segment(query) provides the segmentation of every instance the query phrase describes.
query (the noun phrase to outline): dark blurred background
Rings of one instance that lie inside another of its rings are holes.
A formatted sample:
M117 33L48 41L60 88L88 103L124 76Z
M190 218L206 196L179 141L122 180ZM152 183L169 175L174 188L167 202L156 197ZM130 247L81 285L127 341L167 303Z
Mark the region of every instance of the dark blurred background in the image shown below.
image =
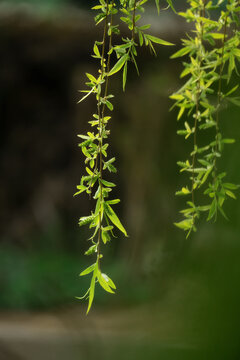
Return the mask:
M185 360L196 359L239 359L239 312L240 200L229 200L225 208L230 220L219 218L216 224L200 223L198 232L187 240L182 232L174 228L173 222L179 219L178 211L184 206L184 199L175 198L174 192L186 183L176 164L177 160L185 159L192 144L177 136L176 111L168 111L172 104L168 96L180 86L179 74L182 68L181 60L169 60L170 55L178 48L187 28L184 22L168 10L157 17L155 7L148 6L144 23L152 23L152 33L176 44L175 48L159 47L157 58L151 56L147 49L140 49L138 58L140 73L138 78L134 68L130 69L126 92L122 92L121 78L111 78L111 91L115 96L110 145L111 156L116 156L118 174L110 178L118 184L113 194L121 199L118 212L130 235L126 240L121 235L105 248L103 268L117 283L117 293L113 296L97 290L95 304L89 316L85 316L86 304L74 298L85 293L90 279L77 276L92 261L82 255L87 248L88 230L77 226L78 218L90 214L92 204L85 195L73 199L73 194L84 170L82 153L78 147L77 134L87 132L88 122L96 107L94 97L77 106L80 95L78 90L84 88L85 72L96 73L98 64L90 55L94 41L101 38L101 26L95 27L90 5L95 1L69 0L0 1L0 117L1 121L0 182L0 360L77 359L141 359ZM228 171L228 182L240 183L239 154L239 110L233 106L222 110L221 127L227 137L236 137L236 144L225 148L219 167ZM178 0L177 6L180 10L187 2Z

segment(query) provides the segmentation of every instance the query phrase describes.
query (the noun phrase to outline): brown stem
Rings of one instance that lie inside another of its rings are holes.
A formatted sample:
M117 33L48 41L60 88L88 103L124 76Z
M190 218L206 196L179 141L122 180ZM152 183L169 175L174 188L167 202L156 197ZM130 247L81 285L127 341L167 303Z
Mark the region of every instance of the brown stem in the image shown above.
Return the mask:
M133 25L132 32L132 39L134 42L135 38L135 29L136 23L135 19L136 15L136 0L134 2L132 18L132 27Z
M219 74L218 92L217 95L218 99L217 100L216 121L216 140L215 151L216 153L219 149L219 113L221 101L222 81L222 77L224 66L224 62L223 60L225 47L227 32L227 28L228 12L226 12L225 20L224 25L224 35L222 45L221 60ZM215 171L214 178L216 182L216 174L217 170L216 163L217 159L215 155L214 164L214 173ZM228 0L228 4L229 4L229 0Z
M199 109L200 91L201 91L200 86L200 75L201 77L200 71L199 74L199 78L197 84L196 104L196 108L194 126L194 137L193 141L194 149L192 159L192 171L193 169L192 176L192 203L195 204L194 190L195 176L194 172L196 159L196 153L195 151L197 143L197 126L199 113ZM203 45L203 30L204 30L202 21L200 23L201 29L201 33L199 37L200 45L201 48ZM204 0L203 7L204 8L200 10L200 16L201 16L205 17L205 14L206 0ZM201 51L199 56L198 54L199 59L199 72L201 69L202 61L203 61ZM193 225L194 223L194 217L193 219Z
M111 54L108 54L107 64L106 69L107 70L106 81L105 85L104 98L106 98L108 93L108 90L109 78L108 74L110 70L110 64ZM111 50L112 46L112 31L109 40L109 51ZM103 104L102 109L102 119L104 118L105 104ZM113 16L111 12L110 25L111 28L113 21ZM113 6L113 1L111 3Z
M99 175L100 197L100 202L99 223L98 235L97 248L97 256L98 266L100 269L100 250L101 238L102 228L101 230L102 222L102 213L101 209L103 198L102 174L103 170L102 149L102 140L103 124L103 120L101 110L101 91L98 95L98 102L97 106L98 110L99 130L99 150L98 148L99 154ZM102 81L105 71L105 54L106 40L108 23L109 7L109 0L107 0L106 5L106 14L104 28L103 41L101 59L101 73L100 77Z

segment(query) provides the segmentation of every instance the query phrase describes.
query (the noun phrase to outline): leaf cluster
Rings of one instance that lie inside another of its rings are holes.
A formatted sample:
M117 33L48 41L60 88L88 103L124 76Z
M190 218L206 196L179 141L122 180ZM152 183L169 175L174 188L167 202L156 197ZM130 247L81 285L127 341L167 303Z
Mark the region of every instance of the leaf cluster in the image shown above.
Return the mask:
M90 245L85 255L96 255L96 262L81 273L80 276L91 274L90 286L83 298L88 299L88 313L93 301L96 282L106 291L112 293L116 288L111 279L101 271L100 263L103 256L102 251L102 246L107 245L114 236L115 229L119 230L124 236L128 235L114 208L121 200L109 198L115 183L108 181L104 173L109 172L116 173L115 158L108 158L108 139L110 134L109 123L112 117L107 112L112 112L114 108L113 100L114 95L109 93L109 81L111 77L122 71L123 90L125 90L127 79L127 71L130 63L134 64L139 75L137 63L138 47L146 44L155 55L156 51L153 44L168 45L174 45L148 33L150 24L139 25L144 9L144 4L149 0L120 0L117 4L112 0L99 0L99 4L91 8L96 11L95 20L96 25L104 22L103 39L94 43L92 57L99 62L98 75L86 73L87 80L86 85L87 89L81 90L84 94L78 102L83 102L89 95L94 95L96 99L96 111L89 122L92 130L78 136L81 140L79 145L85 158L85 171L74 195L79 195L85 192L96 201L95 207L89 216L82 216L79 220L79 226L88 226L92 233L89 239ZM121 37L118 24L114 22L120 13L120 21L126 25L129 31L130 37ZM159 1L156 1L157 9L160 10ZM116 62L111 66L114 58ZM167 2L172 6L171 0Z
M172 56L173 59L187 56L189 60L183 62L184 68L180 76L182 78L187 78L184 85L170 97L175 101L174 107L178 108L177 120L184 118L184 127L178 130L178 134L192 140L193 148L189 158L184 162L178 162L181 172L185 172L189 175L190 191L186 185L177 195L190 196L192 201L187 201L188 207L180 212L184 215L184 220L174 224L187 232L187 235L196 230L196 218L199 218L202 211L208 212L207 221L212 219L216 220L218 211L226 218L223 208L223 204L227 197L235 199L235 194L230 190L236 190L239 186L222 182L227 173L217 170L217 161L222 155L224 145L234 143L234 139L225 139L220 130L220 117L223 104L232 103L240 106L240 96L235 95L238 90L238 83L230 87L233 71L238 75L239 51L240 38L239 34L239 14L240 8L236 0L229 0L225 8L221 13L219 19L213 20L210 13L223 2L219 0L215 6L212 1L200 0L188 0L189 6L185 12L178 13L189 22L193 22L195 27L192 34L188 34L187 38L182 40L183 47ZM197 135L199 131L207 132L213 136L212 141L202 146L198 146ZM195 192L201 188L208 199L207 203L197 206Z

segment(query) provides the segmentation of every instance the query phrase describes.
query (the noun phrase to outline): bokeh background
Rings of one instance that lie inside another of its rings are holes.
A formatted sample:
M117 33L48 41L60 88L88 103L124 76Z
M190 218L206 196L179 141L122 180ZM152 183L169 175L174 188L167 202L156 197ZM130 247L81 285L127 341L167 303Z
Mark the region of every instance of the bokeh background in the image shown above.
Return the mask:
M99 290L91 313L85 317L86 303L74 299L84 293L89 283L89 278L79 278L78 274L92 261L83 255L87 247L88 230L78 227L78 217L89 214L92 204L86 196L72 198L84 169L82 156L78 144L77 134L85 132L95 107L94 97L77 106L79 90L84 88L85 72L96 73L98 64L90 56L94 40L101 38L101 26L95 27L92 13L89 9L95 2L84 0L28 0L0 1L0 117L1 121L0 166L0 360L72 360L147 359L152 360L239 359L240 353L239 263L240 249L240 201L229 200L225 208L230 220L219 218L216 224L200 223L198 232L187 240L182 232L172 226L179 217L178 212L184 204L184 199L175 198L174 192L185 183L184 176L180 176L176 160L185 159L192 145L176 135L178 128L175 111L169 112L172 102L167 97L181 85L179 74L182 68L181 60L169 60L170 55L180 46L180 39L184 37L188 26L168 9L157 17L155 7L148 6L145 16L145 23L152 23L152 33L176 44L175 48L159 47L157 58L151 56L147 49L140 49L139 56L140 77L130 68L126 92L122 92L121 79L116 76L111 82L111 92L115 95L113 119L111 126L110 152L117 160L118 174L111 178L118 184L114 194L122 200L117 212L131 235L127 240L120 235L105 250L103 268L117 283L117 293L113 296ZM225 148L219 167L227 170L229 182L240 183L239 151L239 109L230 106L222 111L221 126L227 137L236 137L236 144ZM179 0L176 5L179 10L187 3Z

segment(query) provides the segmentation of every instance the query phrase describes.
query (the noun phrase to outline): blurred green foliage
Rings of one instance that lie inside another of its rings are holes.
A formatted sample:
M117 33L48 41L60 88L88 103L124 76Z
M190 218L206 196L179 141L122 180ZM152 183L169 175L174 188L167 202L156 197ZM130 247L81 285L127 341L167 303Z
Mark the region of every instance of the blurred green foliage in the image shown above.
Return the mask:
M81 289L79 286L80 282L78 277L79 269L87 266L87 263L82 263L79 256L70 252L56 251L57 252L39 250L37 251L26 251L13 246L2 246L0 249L0 308L8 309L35 310L55 308L64 305L77 305L83 307L85 312L85 304L75 299L75 296L80 296L86 291L89 280L86 276L81 282ZM119 294L114 297L106 298L103 289L96 289L96 302L98 305L105 304L111 304L111 307L124 304L133 305L140 304L153 298L154 292L153 290L154 284L149 278L134 278L134 276L129 276L129 267L122 261L111 262L104 267L104 270L111 271L119 289ZM125 290L127 286L128 291Z
M89 4L89 0L40 0L42 1L34 0L4 0L4 3L15 4L25 4L41 6L46 6L50 8L56 7L64 5L68 5L73 4L76 6L82 7L86 7L90 8Z
M0 306L5 308L26 309L34 309L47 308L69 302L73 297L77 287L76 275L78 270L79 265L76 258L72 255L60 253L42 252L24 252L14 247L0 248L1 274L1 289Z
M215 225L199 225L200 232L186 242L182 233L172 226L177 210L184 200L174 198L174 190L179 179L175 162L180 155L183 159L188 150L176 136L177 127L174 120L175 112L167 113L165 120L161 118L162 129L154 128L161 122L158 118L153 117L153 122L147 132L145 119L150 107L152 112L159 104L159 98L166 98L164 90L167 84L173 85L173 72L163 71L161 62L154 66L146 62L142 71L146 73L145 80L146 95L145 102L139 103L142 88L136 89L134 81L130 83L127 101L124 95L119 99L123 109L131 103L131 109L136 113L138 137L133 138L135 124L133 120L119 122L113 133L116 150L121 152L119 156L122 160L119 174L133 167L134 172L130 176L130 191L124 193L123 203L127 207L133 206L135 201L143 215L142 222L138 225L134 210L131 221L130 238L125 241L120 239L115 242L115 246L106 255L106 271L110 271L118 289L118 293L113 297L106 297L101 290L96 295L97 304L107 302L114 306L118 304L135 304L161 298L174 286L175 279L188 273L194 279L196 268L199 276L210 277L210 271L200 270L205 266L224 267L228 272L228 278L220 278L217 290L231 287L231 265L238 267L237 257L239 245L240 224L239 220L240 200L231 200L226 207L226 212L231 221L220 219ZM66 222L67 212L59 213L59 223L53 223L43 232L37 227L20 246L14 246L12 239L5 239L0 248L0 308L45 308L54 307L63 304L78 304L73 297L83 295L87 288L88 278L81 288L78 275L84 267L90 265L82 256L83 246L87 246L83 240L89 235L76 226L74 221ZM231 148L226 147L221 163L234 181L239 182L240 170L238 163L240 144L238 140ZM228 137L239 133L239 111L234 106L223 110L221 125L223 131ZM140 193L147 191L143 202L138 203L138 188ZM129 252L133 256L131 264L124 262ZM146 143L154 145L153 148L142 147L143 135ZM80 216L86 203L82 202L78 211ZM132 252L136 241L138 248L137 256ZM139 187L138 182L142 175L147 173L147 178L142 178ZM70 193L71 204L77 203ZM167 102L162 102L162 109L168 106ZM203 250L208 260L200 256ZM126 154L130 143L131 155ZM226 250L229 245L228 255L225 260ZM139 225L140 233L134 232ZM232 279L236 288L234 272ZM123 188L123 179L118 179ZM141 164L135 159L141 157ZM216 284L213 276L212 284ZM154 70L154 76L149 69ZM168 147L168 154L164 151ZM121 80L118 85L121 89ZM112 259L108 264L107 259ZM228 120L231 119L231 127Z
M172 224L184 200L174 198L175 187L181 186L175 161L180 157L184 159L189 150L176 135L177 127L174 111L168 114L169 103L167 97L171 90L179 86L176 73L181 71L181 63L168 61L170 53L161 53L160 61L154 63L145 55L141 65L141 72L146 75L138 87L139 79L130 82L127 95L121 95L115 108L120 108L113 125L113 141L114 153L118 153L120 171L117 178L123 199L121 205L122 216L127 209L130 215L130 238L116 240L114 248L107 253L103 270L111 273L118 289L117 295L106 297L101 288L96 294L96 311L100 305L114 311L122 307L133 308L146 305L153 311L146 314L144 326L153 334L153 339L147 343L138 338L138 328L132 328L132 336L129 341L105 339L106 345L102 356L99 352L101 341L89 339L89 347L94 354L87 359L98 358L106 360L114 358L121 360L123 352L125 359L177 360L208 359L234 360L238 358L239 310L240 293L239 286L240 269L239 265L240 249L240 200L231 200L225 208L231 222L220 218L216 224L200 224L198 233L186 241L181 232L174 228ZM48 115L49 107L44 108L45 99L39 94L35 95L42 101L28 110L31 124L46 121L47 125L41 133L38 127L26 129L21 108L16 107L18 114L13 130L8 128L2 134L12 134L11 150L21 155L11 168L19 169L24 163L29 171L15 173L7 179L3 188L9 199L20 195L26 202L29 219L32 209L38 208L33 201L34 191L27 196L28 182L23 186L20 180L28 178L37 191L41 188L40 197L44 203L54 198L52 192L45 193L41 181L42 174L53 173L57 179L66 179L56 194L63 202L51 204L59 223L52 221L46 230L45 221L34 223L31 233L22 232L17 236L1 238L0 255L0 309L47 310L63 306L76 306L84 314L87 304L81 304L73 297L83 295L88 286L88 277L80 284L78 275L88 264L82 255L88 234L77 227L77 219L84 211L87 201L77 202L72 196L75 182L79 173L79 152L74 160L74 150L70 149L70 154L65 161L66 147L64 139L69 138L72 144L76 132L69 120L72 113L63 116L69 132L64 128L57 134L55 130L61 128L60 116L57 111L57 125ZM232 181L240 182L239 154L240 150L239 133L239 110L233 106L222 110L221 130L229 137L235 136L238 140L231 148L226 147L221 162ZM25 218L21 219L23 212L20 206L15 209L13 200L11 209L4 206L4 213L20 220L16 223L7 216L4 222L9 227L24 227ZM66 84L57 84L52 94L46 94L55 108L49 112L54 113L59 105L60 111L67 106L55 95L60 88L65 99L70 94ZM39 161L39 155L46 148L47 157L51 150L58 156L49 162ZM35 165L42 170L34 179L31 164L25 157L30 152ZM174 330L169 330L171 338L167 344L161 341L161 333L167 331L170 321ZM55 148L53 137L44 138L43 133L49 133L50 123L54 126L54 136L60 146ZM31 143L27 142L22 156L21 143L16 142L19 137L33 139ZM70 168L64 166L72 161L77 164L77 172L72 174ZM62 65L57 75L60 79L66 69L66 62L61 58ZM85 119L84 109L76 120L82 127ZM32 120L34 108L43 109L38 118ZM33 151L33 145L39 141L42 150ZM121 81L112 84L121 93ZM33 70L42 76L41 69L46 63ZM12 177L21 183L19 187L11 181ZM191 347L192 339L201 352ZM144 317L144 310L139 310L138 317ZM45 86L54 84L51 77ZM24 92L19 90L13 80L14 87L24 96ZM25 131L19 132L21 123ZM21 77L25 73L20 66ZM65 188L71 189L64 195ZM57 161L63 158L65 163ZM130 252L131 261L127 260ZM8 41L14 49L13 42Z
M176 74L182 69L179 61L169 62L170 53L162 53L159 61L150 61L146 54L140 66L144 78L139 86L139 79L130 81L127 96L121 94L121 81L113 83L114 91L119 89L119 102L115 107L120 109L114 120L112 133L114 152L118 154L119 172L117 179L123 200L121 206L122 216L127 211L130 216L129 231L130 239L118 239L106 255L103 271L110 272L118 288L117 295L106 297L101 288L96 294L96 311L100 305L113 311L125 306L129 309L147 305L151 310L146 316L144 325L156 338L147 343L137 338L139 328L133 328L129 343L117 339L112 343L107 337L104 355L99 355L99 345L95 338L89 342L89 348L101 359L122 359L123 352L125 359L177 360L210 359L238 359L239 309L240 294L239 285L240 269L239 265L240 249L240 200L231 200L225 208L231 222L220 218L216 224L200 224L198 233L188 240L172 224L184 200L174 198L175 188L181 186L176 161L179 157L185 158L188 151L176 134L179 125L175 121L175 112L168 113L170 103L167 99L168 94L180 85ZM16 93L11 93L10 99L14 98L17 119L7 118L7 125L14 123L14 128L7 128L1 133L10 136L4 141L12 144L4 150L9 152L12 176L7 177L2 187L8 199L3 208L6 232L1 240L0 253L0 309L47 310L63 306L76 306L84 315L87 304L81 304L73 297L83 295L88 286L88 278L79 281L78 275L88 264L82 255L88 234L77 227L77 218L85 212L88 200L80 202L72 198L75 182L79 175L79 154L67 146L64 141L68 137L75 148L73 137L76 133L74 126L69 120L76 116L78 124L83 127L87 111L93 111L86 108L76 115L72 108L76 108L68 83L57 83L50 95L45 89L53 84L53 78L45 79L46 84L39 83L53 107L44 107L46 100L40 92L35 95L41 101L35 103L31 97L31 107L24 113L16 104L17 98ZM233 106L222 111L221 127L227 138L234 136L238 139L232 147L226 147L219 166L226 168L231 180L240 183L239 151L239 110ZM17 89L23 100L40 85L34 81L34 90L23 91L29 86L29 77L38 72L43 80L42 67L46 67L48 73L53 73L44 62L29 72L31 61L26 50L26 73L19 67L20 74L28 80L22 85L13 80L9 87ZM57 55L52 60L59 79L67 72L67 77L72 76L64 58L60 57L61 66L55 66L58 62ZM62 101L69 96L71 100L71 110L61 121L57 107L62 112L68 105ZM169 345L161 342L161 332L165 332L172 320ZM40 204L34 200L35 192L27 192L30 183L40 196ZM45 151L47 160L51 151L55 154L48 162L38 157ZM45 213L42 222L35 215L39 208ZM10 37L8 42L14 50L14 43L23 45L17 37L13 42ZM33 142L17 143L19 138L31 138ZM47 184L52 181L56 190L56 195ZM17 67L14 63L8 72L12 75ZM55 179L63 179L63 186L57 187L58 183ZM200 351L190 348L193 340ZM37 125L45 121L47 125L42 129ZM30 154L34 162L27 161L26 154ZM22 200L20 206L15 200L19 195ZM139 310L138 317L144 317L144 310ZM76 164L77 172L72 171L72 162ZM37 124L34 128L26 128L28 124ZM33 177L35 167L41 170ZM42 146L34 151L34 146L38 143ZM19 154L14 163L13 152ZM63 97L56 97L60 88ZM36 108L39 117L32 117ZM29 122L23 123L27 113ZM24 101L27 107L30 102L28 98ZM53 210L53 221L48 206ZM62 202L53 202L54 196ZM54 129L51 136L50 123ZM49 112L56 115L48 118ZM55 137L59 146L54 146ZM23 232L25 223L30 223ZM67 127L61 127L63 120ZM180 342L185 340L186 348ZM85 60L80 59L80 67ZM2 69L8 68L4 62ZM74 79L79 85L79 77ZM133 257L128 261L129 254Z

